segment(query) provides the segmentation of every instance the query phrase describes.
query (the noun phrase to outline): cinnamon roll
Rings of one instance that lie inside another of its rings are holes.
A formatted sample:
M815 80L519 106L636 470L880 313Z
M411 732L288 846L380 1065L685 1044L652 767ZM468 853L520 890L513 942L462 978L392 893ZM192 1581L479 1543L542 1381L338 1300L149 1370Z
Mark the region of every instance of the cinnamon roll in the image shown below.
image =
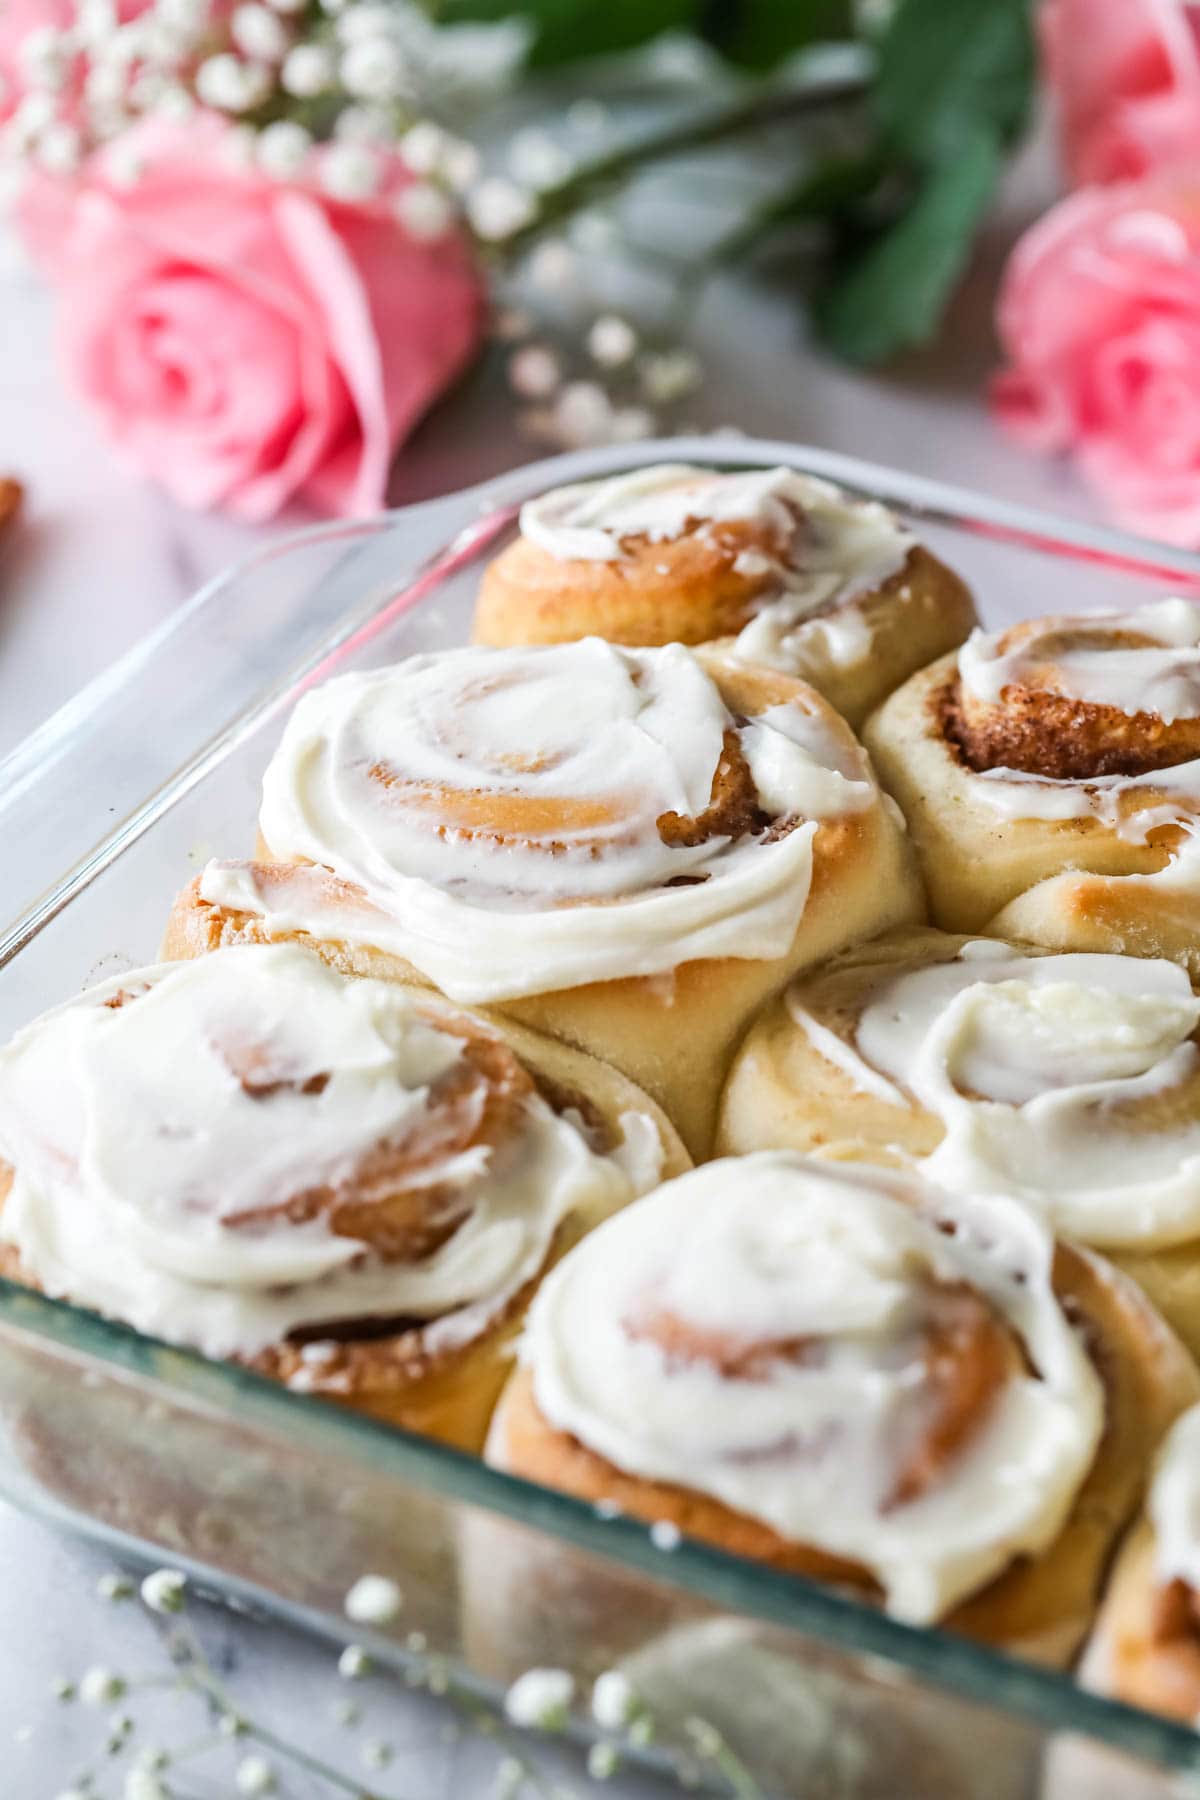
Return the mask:
M885 1162L920 1158L926 1174L952 1191L1009 1194L1041 1212L1057 1233L1104 1251L1139 1283L1182 1338L1200 1356L1200 999L1178 963L1091 953L1059 953L926 930L889 934L798 980L758 1018L736 1058L722 1102L716 1147L726 1153L777 1147Z
M488 567L482 584L474 627L475 642L501 646L562 642L594 634L633 647L721 640L736 656L802 677L856 725L906 676L963 640L976 620L969 590L884 505L855 499L827 482L783 468L719 474L697 466L668 464L550 491L521 508L521 536Z
M1200 604L1175 597L1131 612L1027 620L999 634L974 634L963 648L914 677L885 703L863 732L882 779L904 808L922 861L935 922L950 930L990 930L1063 948L1172 956L1200 976L1200 847Z
M1162 1447L1150 1483L1145 1514L1126 1539L1112 1571L1095 1630L1081 1664L1080 1677L1087 1686L1130 1704L1161 1712L1193 1725L1200 1715L1200 1407L1193 1407L1176 1422Z
M1088 1626L1111 1544L1139 1500L1143 1466L1165 1428L1200 1388L1195 1367L1134 1286L1090 1254L1060 1245L1031 1211L1001 1196L957 1200L914 1176L773 1152L714 1163L676 1180L600 1227L548 1276L532 1306L519 1369L497 1409L485 1454L497 1467L669 1526L780 1570L845 1584L915 1625L938 1623L1042 1660L1065 1661Z
M754 1009L796 970L852 940L919 913L920 895L898 814L878 790L865 755L842 720L804 683L677 646L630 651L591 638L575 644L513 651L469 649L415 657L397 667L339 678L302 699L266 774L260 825L265 864L211 864L179 901L167 935L168 956L248 937L301 938L344 969L434 984L457 1002L486 1005L598 1055L659 1098L694 1154L711 1138L717 1093L737 1038Z
M27 1026L0 1052L1 1272L210 1357L232 1358L290 1385L475 1448L505 1374L505 1358L537 1279L571 1241L687 1159L658 1109L621 1077L528 1032L497 1028L423 991L344 978L300 947L252 945L112 979Z

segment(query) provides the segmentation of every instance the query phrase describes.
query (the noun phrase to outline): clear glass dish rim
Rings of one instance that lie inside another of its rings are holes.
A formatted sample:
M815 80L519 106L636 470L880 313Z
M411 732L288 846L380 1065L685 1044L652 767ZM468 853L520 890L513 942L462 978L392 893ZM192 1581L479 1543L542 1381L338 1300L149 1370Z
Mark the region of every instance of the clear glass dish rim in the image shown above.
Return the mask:
M654 1544L644 1524L600 1515L589 1504L492 1469L482 1460L284 1387L230 1363L218 1363L0 1278L0 1320L8 1328L125 1375L136 1375L244 1423L250 1418L294 1443L313 1442L443 1496L493 1512L726 1608L855 1655L880 1659L963 1697L1046 1729L1082 1732L1166 1767L1200 1771L1200 1736L1187 1727L1087 1692L1067 1676L933 1628L907 1626L833 1588L777 1572L688 1539L668 1550ZM668 460L728 468L786 464L901 507L917 517L1048 554L1093 561L1143 577L1200 589L1200 556L1103 527L1074 522L835 452L780 441L707 437L662 440L550 458L452 495L358 521L316 525L273 539L199 590L189 602L0 761L0 794L34 774L49 749L85 731L90 716L116 689L134 685L153 657L167 650L182 621L248 580L271 558L343 538L349 542L447 515L445 544L407 579L436 578L465 540L506 522L522 499L553 486ZM155 796L154 811L119 822L53 890L13 924L0 944L0 968L182 796L183 770ZM254 1594L262 1604L312 1628L336 1631L338 1622L201 1563L206 1579ZM343 635L335 626L323 643L322 654Z

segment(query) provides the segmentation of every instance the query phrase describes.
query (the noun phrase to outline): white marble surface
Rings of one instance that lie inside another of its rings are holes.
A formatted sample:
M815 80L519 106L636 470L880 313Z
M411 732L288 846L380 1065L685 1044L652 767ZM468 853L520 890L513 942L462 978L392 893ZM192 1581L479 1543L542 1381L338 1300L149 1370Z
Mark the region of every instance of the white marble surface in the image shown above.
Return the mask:
M29 518L0 566L0 751L8 748L190 593L263 535L222 519L186 516L120 468L56 375L50 311L34 276L13 271L0 284L0 471L18 473L29 484ZM710 377L691 414L701 427L735 424L757 435L794 438L865 455L1078 516L1090 516L1089 503L1068 472L1031 461L996 435L983 408L980 383L994 357L987 316L998 260L1013 224L1045 186L1038 167L1024 174L939 347L882 378L839 369L804 344L798 310L783 278L726 282L712 292L698 316L698 343ZM67 1786L97 1721L58 1707L50 1695L51 1679L98 1662L144 1668L153 1625L137 1606L107 1607L91 1593L104 1564L95 1553L0 1507L0 1792L5 1800L46 1800ZM277 1629L227 1617L209 1619L204 1627L222 1664L237 1668L239 1687L278 1728L328 1750L351 1741L328 1720L330 1654ZM494 364L474 377L415 439L397 474L394 496L401 503L474 482L525 459ZM370 1729L384 1730L399 1752L382 1790L412 1800L467 1800L492 1792L496 1753L478 1741L446 1741L447 1715L430 1700L367 1694ZM230 1763L199 1759L182 1791L209 1800L231 1794ZM330 1791L292 1780L284 1792L298 1800ZM625 1797L634 1787L616 1781L603 1791ZM571 1770L574 1792L585 1792L587 1781ZM115 1778L102 1792L120 1794Z

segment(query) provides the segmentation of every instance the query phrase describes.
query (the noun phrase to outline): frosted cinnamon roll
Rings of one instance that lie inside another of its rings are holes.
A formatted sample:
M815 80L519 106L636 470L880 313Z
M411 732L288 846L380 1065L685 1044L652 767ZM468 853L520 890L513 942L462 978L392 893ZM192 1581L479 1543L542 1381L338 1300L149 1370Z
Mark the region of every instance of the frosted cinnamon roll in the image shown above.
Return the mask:
M473 630L476 642L500 646L568 641L590 635L633 646L721 641L738 656L804 678L855 725L909 674L963 640L976 620L969 591L885 506L854 498L826 482L783 467L721 474L686 464L667 464L550 491L522 507L520 537L490 565L484 577Z
M1171 1419L1198 1391L1194 1366L1134 1287L1087 1253L1056 1245L1044 1224L1019 1204L999 1197L957 1201L917 1178L775 1153L713 1163L665 1186L592 1234L545 1281L531 1311L520 1367L497 1410L485 1454L498 1467L683 1531L781 1570L848 1584L912 1624L938 1623L1047 1660L1064 1660L1086 1628L1112 1540L1138 1501L1144 1461Z
M1149 1488L1145 1516L1130 1533L1114 1565L1096 1627L1079 1673L1085 1685L1130 1704L1168 1714L1193 1725L1200 1717L1200 1407L1193 1407L1176 1422L1160 1451Z
M716 1094L736 1038L754 1008L801 965L918 910L920 900L900 822L848 728L812 690L791 678L699 655L679 646L638 652L591 639L550 649L452 651L333 681L300 701L265 777L260 827L267 865L211 864L178 904L165 945L170 956L246 936L301 937L345 969L431 983L460 1003L483 1003L591 1051L639 1081L662 1102L694 1152L711 1137Z
M1094 953L1054 954L998 941L911 930L887 935L800 979L759 1016L736 1057L721 1104L717 1146L725 1154L779 1146L886 1162L922 1157L925 1173L953 1192L1008 1193L1040 1211L1057 1233L1104 1251L1141 1284L1178 1333L1200 1355L1200 1001L1178 963Z
M1200 854L1195 835L1200 816L1200 604L1175 597L1131 612L1030 620L999 634L976 634L957 652L912 678L875 714L863 733L883 780L904 808L922 861L936 923L953 930L989 929L1058 947L1172 956L1200 975Z
M249 946L112 979L29 1025L0 1052L0 1153L5 1180L0 1232L3 1273L155 1335L467 1446L477 1446L505 1371L505 1356L534 1284L570 1241L687 1159L655 1106L619 1077L526 1032L502 1031L424 992L342 977L306 951L292 946Z

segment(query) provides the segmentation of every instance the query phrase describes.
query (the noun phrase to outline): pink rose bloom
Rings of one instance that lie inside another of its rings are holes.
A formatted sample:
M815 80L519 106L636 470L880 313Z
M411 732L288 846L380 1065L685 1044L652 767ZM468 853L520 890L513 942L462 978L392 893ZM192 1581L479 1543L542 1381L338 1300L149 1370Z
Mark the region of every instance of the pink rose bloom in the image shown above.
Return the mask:
M410 178L395 157L386 161L386 180L375 199L353 203L330 199L313 183L282 186L236 163L234 135L223 121L205 114L178 126L151 123L121 137L120 154L141 153L145 168L135 183L122 185L112 151L99 152L71 184L35 177L23 196L19 219L28 245L58 288L60 339L68 372L132 465L189 507L221 507L249 521L267 519L295 496L338 514L364 514L382 506L395 449L476 351L485 303L481 280L466 242L453 228L433 241L413 237L396 216L395 200Z
M1047 74L1058 103L1061 149L1069 180L1077 185L1135 178L1159 167L1200 159L1200 6L1187 0L1045 0L1039 18Z
M1008 264L999 301L998 329L1011 365L994 383L993 402L1000 420L1036 450L1074 452L1085 475L1105 498L1117 518L1131 529L1185 546L1200 547L1200 170L1195 175L1155 176L1143 182L1080 190L1051 209L1020 241Z

